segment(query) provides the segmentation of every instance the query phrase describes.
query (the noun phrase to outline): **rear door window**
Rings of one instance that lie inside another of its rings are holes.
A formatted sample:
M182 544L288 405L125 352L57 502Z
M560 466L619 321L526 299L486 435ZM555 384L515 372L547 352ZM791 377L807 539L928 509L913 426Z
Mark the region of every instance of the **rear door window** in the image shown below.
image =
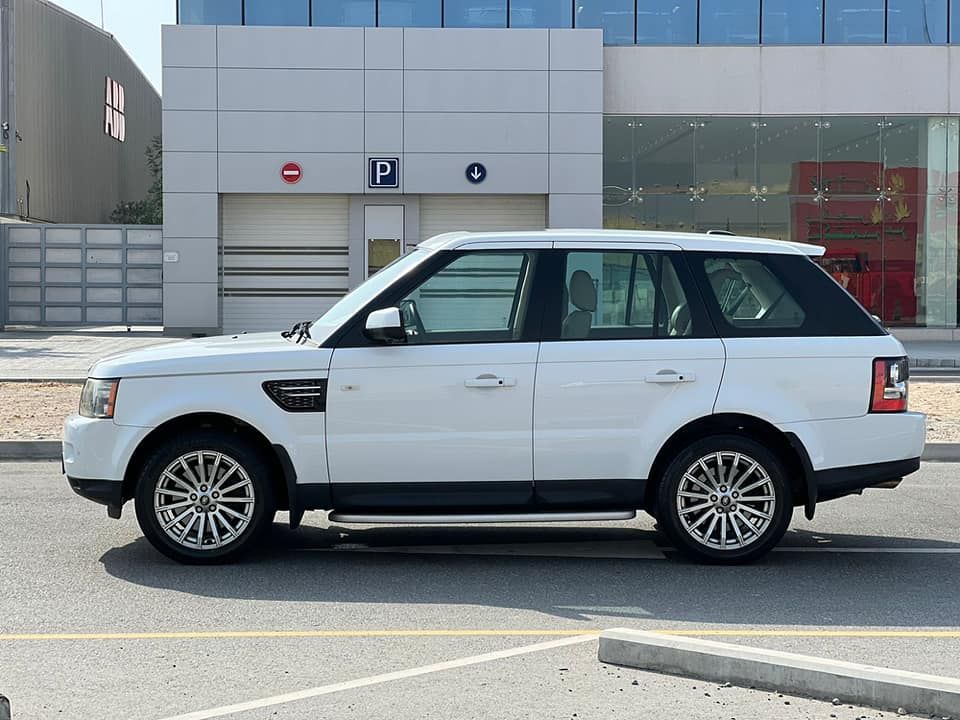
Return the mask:
M877 324L856 300L808 257L793 254L719 253L689 252L687 257L715 325L723 337L812 336L864 336L884 334L884 330Z

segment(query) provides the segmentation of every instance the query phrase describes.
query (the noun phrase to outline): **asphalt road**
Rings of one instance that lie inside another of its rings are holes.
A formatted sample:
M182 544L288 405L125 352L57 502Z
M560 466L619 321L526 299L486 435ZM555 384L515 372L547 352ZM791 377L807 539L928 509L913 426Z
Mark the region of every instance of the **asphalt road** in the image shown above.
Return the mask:
M170 718L210 709L202 718L579 718L640 717L733 718L881 717L873 711L603 666L596 661L596 640L583 636L611 626L680 631L736 642L924 672L960 676L960 465L927 464L895 491L874 491L821 506L811 523L798 514L781 548L757 566L729 568L702 567L677 559L647 517L630 523L550 526L438 528L330 526L322 514L307 515L307 527L291 533L278 518L269 546L241 565L207 568L178 566L159 555L141 537L129 504L120 522L107 519L104 509L73 496L54 463L0 464L0 692L11 698L14 718Z

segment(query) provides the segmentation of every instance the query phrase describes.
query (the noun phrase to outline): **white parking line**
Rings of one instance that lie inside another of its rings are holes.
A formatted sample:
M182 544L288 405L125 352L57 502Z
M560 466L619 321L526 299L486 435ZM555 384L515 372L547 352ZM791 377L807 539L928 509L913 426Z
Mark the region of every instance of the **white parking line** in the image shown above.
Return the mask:
M596 634L582 635L499 651L398 671L303 690L170 717L162 720L206 720L293 702L353 689L484 663L561 647L598 640Z
M772 552L789 553L841 553L864 554L960 554L960 548L956 547L849 547L833 547L829 546L819 547L815 546L805 547L775 547Z

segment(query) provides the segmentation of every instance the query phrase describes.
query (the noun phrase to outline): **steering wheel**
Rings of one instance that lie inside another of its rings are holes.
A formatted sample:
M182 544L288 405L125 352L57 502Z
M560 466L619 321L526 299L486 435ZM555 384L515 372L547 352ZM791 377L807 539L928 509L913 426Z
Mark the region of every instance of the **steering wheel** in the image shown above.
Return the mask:
M426 331L419 313L416 303L413 299L406 299L400 304L401 317L404 328L409 336L416 337L426 334Z

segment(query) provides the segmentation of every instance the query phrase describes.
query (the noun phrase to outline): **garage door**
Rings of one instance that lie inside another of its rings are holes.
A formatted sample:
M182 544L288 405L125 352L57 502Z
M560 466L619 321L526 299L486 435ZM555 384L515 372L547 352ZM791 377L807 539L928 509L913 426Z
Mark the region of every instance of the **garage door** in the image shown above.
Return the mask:
M421 241L443 233L462 230L475 231L541 230L546 227L546 210L545 195L424 195L421 199L420 219Z
M222 319L224 333L284 329L294 322L318 317L348 291L348 200L346 196L276 196L224 195L222 203Z

